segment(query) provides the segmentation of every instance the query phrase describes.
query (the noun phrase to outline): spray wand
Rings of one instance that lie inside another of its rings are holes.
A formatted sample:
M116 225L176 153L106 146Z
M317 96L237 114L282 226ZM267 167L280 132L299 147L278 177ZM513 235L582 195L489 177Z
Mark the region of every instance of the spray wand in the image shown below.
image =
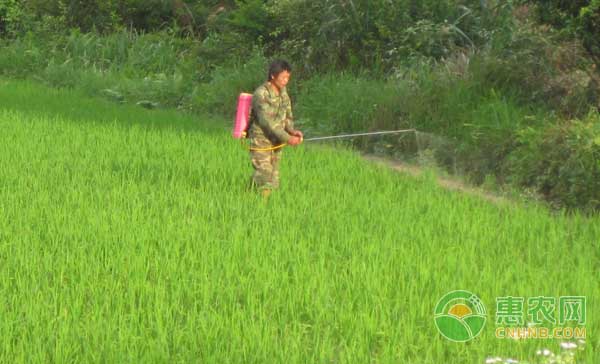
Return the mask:
M356 137L361 136L382 135L387 134L396 134L410 132L416 132L416 129L404 129L402 130L385 131L371 132L360 133L350 134L345 134L330 136L317 137L302 139L303 142L307 142L328 140L348 138ZM251 151L267 151L276 150L281 148L288 144L283 143L281 144L267 148L250 148Z
M403 130L385 131L371 132L351 134L346 134L330 136L319 137L315 137L306 139L303 139L303 142L315 141L326 140L346 138L361 136L376 135L390 134L394 134L410 132L415 132L417 129L405 129Z

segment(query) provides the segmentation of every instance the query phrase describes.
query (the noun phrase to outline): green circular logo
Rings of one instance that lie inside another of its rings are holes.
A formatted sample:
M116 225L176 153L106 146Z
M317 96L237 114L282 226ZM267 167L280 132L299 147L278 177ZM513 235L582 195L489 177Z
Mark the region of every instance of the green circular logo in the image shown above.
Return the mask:
M473 339L480 334L485 324L487 318L485 308L481 300L474 294L468 291L461 290L457 290L448 293L441 298L437 304L434 313L434 317L436 325L440 333L446 338L452 341L459 342L465 342Z

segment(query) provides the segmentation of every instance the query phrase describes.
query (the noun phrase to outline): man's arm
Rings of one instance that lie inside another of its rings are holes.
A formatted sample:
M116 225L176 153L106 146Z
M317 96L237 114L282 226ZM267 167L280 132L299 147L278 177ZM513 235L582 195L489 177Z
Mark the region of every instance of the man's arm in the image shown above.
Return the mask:
M284 126L286 132L294 137L298 137L301 144L303 137L302 131L296 130L294 124L292 111L291 102L287 93L285 94L287 106L286 108Z
M289 133L290 133L295 130L294 129L293 115L292 113L291 102L289 98L290 97L286 95L287 99L287 103L285 125L285 131Z

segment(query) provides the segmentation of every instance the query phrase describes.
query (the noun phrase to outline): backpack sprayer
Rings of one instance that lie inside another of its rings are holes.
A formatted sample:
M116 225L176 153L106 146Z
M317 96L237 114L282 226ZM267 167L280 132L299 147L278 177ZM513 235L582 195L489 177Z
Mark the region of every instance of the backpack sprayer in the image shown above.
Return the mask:
M241 93L238 99L237 111L232 136L237 139L241 139L246 137L251 109L252 98L252 94L245 93ZM394 134L410 132L416 132L416 129L405 129L401 130L384 131L337 135L333 136L316 137L303 139L303 142L317 141L337 139L348 138L352 137L373 135ZM270 148L261 148L263 149L252 148L249 150L256 151L268 151L281 148L287 144L284 143Z

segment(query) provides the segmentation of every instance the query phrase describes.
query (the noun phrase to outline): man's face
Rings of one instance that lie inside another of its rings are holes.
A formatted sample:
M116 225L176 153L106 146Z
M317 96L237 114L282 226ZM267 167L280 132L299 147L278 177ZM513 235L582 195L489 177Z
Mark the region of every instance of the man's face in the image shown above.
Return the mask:
M288 83L291 76L290 72L286 71L282 71L282 72L272 79L272 83L280 89L284 88L287 84Z

